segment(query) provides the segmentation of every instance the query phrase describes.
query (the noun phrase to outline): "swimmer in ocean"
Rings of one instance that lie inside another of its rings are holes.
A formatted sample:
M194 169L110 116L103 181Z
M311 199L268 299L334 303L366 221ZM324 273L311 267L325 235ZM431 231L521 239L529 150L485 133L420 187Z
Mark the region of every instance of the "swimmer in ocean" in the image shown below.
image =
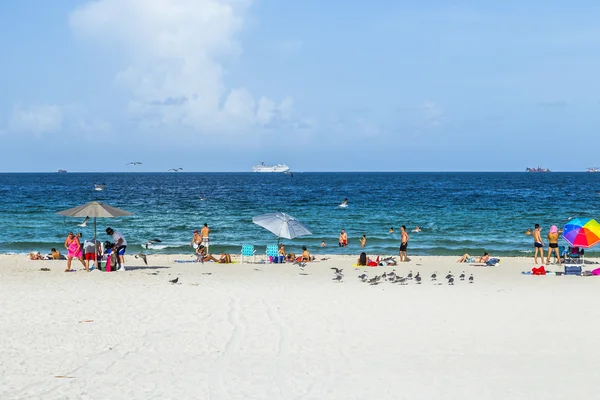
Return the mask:
M346 198L345 198L340 205L340 207L347 207L348 203L348 199Z
M411 231L413 232L421 232L421 229L418 225L415 227L416 228Z
M392 226L389 230L390 235L391 234L394 233L394 229Z

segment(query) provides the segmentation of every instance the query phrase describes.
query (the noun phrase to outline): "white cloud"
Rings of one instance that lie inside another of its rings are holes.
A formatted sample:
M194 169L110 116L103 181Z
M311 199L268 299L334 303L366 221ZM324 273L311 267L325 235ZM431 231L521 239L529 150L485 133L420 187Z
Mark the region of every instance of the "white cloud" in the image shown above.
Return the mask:
M10 131L24 133L31 133L37 135L59 131L63 123L63 113L61 107L57 105L32 105L28 106L16 105L13 110L10 118L8 127Z
M242 30L246 13L254 0L101 0L89 2L75 10L70 17L71 28L77 35L91 43L96 42L111 46L125 56L123 69L115 78L118 83L128 90L131 99L128 109L132 116L148 127L164 124L181 125L210 130L215 129L237 131L242 127L263 126L283 118L291 118L293 100L286 98L278 105L272 100L262 96L259 101L243 87L228 89L224 81L224 63L240 54L239 36Z

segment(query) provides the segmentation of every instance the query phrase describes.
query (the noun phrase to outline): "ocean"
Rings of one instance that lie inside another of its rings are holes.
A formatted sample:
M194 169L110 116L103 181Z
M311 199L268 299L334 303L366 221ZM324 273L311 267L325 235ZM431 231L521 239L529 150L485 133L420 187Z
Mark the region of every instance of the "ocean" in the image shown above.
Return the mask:
M532 239L523 233L537 223L544 227L543 236L552 224L562 226L572 217L600 218L600 173L554 173L294 173L293 177L284 174L230 173L54 173L0 174L0 253L48 252L51 247L61 248L68 231L82 232L85 239L93 236L93 222L83 228L77 227L83 220L59 216L56 212L96 200L132 212L134 216L98 220L98 237L103 241L110 238L103 231L110 226L124 234L128 242L128 253L133 254L143 249L142 242L158 237L163 243L151 246L147 253L191 253L189 244L194 230L207 223L211 229L211 253L239 253L242 244L254 244L258 253L264 253L264 246L278 242L274 235L252 222L253 216L269 212L282 211L294 216L310 228L314 235L284 241L287 251L299 252L303 244L316 254L358 254L363 251L358 240L364 233L367 237L366 252L370 255L397 253L399 245L399 227L406 224L410 235L408 255L442 255L479 254L486 250L494 255L517 256L532 254ZM337 247L338 236L342 228L348 233L349 245L345 248ZM94 183L106 183L105 191L94 191ZM338 206L345 197L349 200L347 209ZM417 224L423 232L411 233ZM319 247L324 240L327 247Z

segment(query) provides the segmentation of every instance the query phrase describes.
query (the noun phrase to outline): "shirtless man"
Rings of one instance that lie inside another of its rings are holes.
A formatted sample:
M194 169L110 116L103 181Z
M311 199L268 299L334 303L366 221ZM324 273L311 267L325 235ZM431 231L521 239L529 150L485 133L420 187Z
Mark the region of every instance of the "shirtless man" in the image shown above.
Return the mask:
M406 231L406 229L405 225L401 225L401 242L399 250L399 254L400 262L404 262L408 261L406 252L409 239L409 235Z
M364 248L366 244L367 240L366 235L362 235L361 239L360 240L360 246Z
M197 230L195 230L194 233L194 235L190 243L190 247L191 246L195 249L196 249L200 246L202 242L202 238L199 234Z
M547 236L549 241L549 245L547 257L546 264L550 264L550 258L553 252L555 253L557 260L559 266L561 266L561 258L558 244L559 234L563 232L554 225L552 225L549 232Z
M533 235L535 253L534 251L534 261L536 265L537 263L538 252L542 263L544 259L544 244L541 236L541 232L542 228L536 223L533 232L529 229L524 233L527 235Z
M209 245L209 236L210 230L208 227L207 223L206 222L201 230L201 235L200 233L202 243L205 247L208 253Z
M339 237L339 245L340 247L344 247L347 246L347 240L348 240L346 232L342 229L340 234Z

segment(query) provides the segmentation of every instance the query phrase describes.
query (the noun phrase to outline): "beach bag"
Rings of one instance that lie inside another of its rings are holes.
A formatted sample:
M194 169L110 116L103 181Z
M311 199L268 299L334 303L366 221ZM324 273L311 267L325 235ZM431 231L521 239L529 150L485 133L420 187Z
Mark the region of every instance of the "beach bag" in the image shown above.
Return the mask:
M532 270L533 275L546 275L546 271L543 265L538 268L534 267Z

